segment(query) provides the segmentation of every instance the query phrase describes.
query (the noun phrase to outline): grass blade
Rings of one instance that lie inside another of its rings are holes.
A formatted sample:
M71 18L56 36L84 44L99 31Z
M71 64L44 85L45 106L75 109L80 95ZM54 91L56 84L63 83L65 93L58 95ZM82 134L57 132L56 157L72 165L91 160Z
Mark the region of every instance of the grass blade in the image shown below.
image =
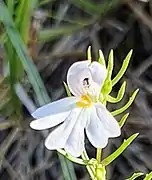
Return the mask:
M36 68L32 62L32 60L29 56L23 41L11 17L7 8L3 2L1 0L0 2L0 20L3 24L6 31L7 36L15 50L17 54L19 59L22 63L27 73L29 79L32 85L38 100L40 106L50 101L49 97L42 81ZM66 176L65 179L69 180L73 179L76 180L74 170L71 162L66 162L66 159L62 159L61 162L62 167L64 167L63 171L66 172Z
M41 42L45 41L45 42L56 39L62 36L67 35L68 35L77 31L84 27L83 25L69 25L65 26L56 28L54 28L43 30L40 31L38 37L39 41L43 41Z
M6 32L14 48L26 71L31 83L32 84L38 99L40 105L44 105L43 104L48 102L49 100L49 98L46 91L42 81L37 70L32 62L32 60L29 56L26 49L24 44L13 22L12 18L11 18L7 9L7 8L3 2L0 2L0 19L4 25Z

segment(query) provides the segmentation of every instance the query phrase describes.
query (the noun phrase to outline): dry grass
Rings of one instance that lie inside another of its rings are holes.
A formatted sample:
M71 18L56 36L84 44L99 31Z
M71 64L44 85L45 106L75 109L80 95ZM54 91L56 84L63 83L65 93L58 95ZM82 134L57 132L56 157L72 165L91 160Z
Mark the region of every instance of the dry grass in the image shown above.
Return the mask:
M152 59L152 2L145 3L137 0L121 2L117 0L105 1L91 1L71 0L67 1L59 0L51 0L47 3L42 3L31 10L31 14L27 22L29 29L25 32L20 30L19 34L22 38L26 37L25 46L29 51L25 59L29 58L29 62L33 60L37 68L40 73L48 93L52 101L60 98L66 96L63 83L66 79L66 74L67 70L72 63L86 58L86 50L89 44L92 46L93 59L97 59L97 50L102 49L107 58L110 48L114 49L115 61L115 70L114 75L118 71L125 56L131 48L135 50L128 70L124 77L127 81L127 87L125 99L119 105L123 105L136 87L140 88L140 92L134 104L130 109L130 116L123 129L122 137L112 141L107 148L105 155L116 149L123 140L135 132L139 132L140 136L109 168L108 175L108 180L122 180L128 177L134 172L140 171L146 173L152 170L152 140L151 136L152 120L152 75L151 71ZM26 67L26 75L23 71L18 74L12 69L16 67L13 63L11 74L14 78L4 77L4 68L1 68L0 107L1 118L0 119L0 180L41 180L54 179L63 180L63 175L60 162L65 163L68 165L63 159L58 157L55 151L47 151L44 146L44 138L48 132L44 131L43 133L34 131L29 128L29 123L31 119L29 112L32 112L35 108L41 104L46 103L45 98L40 100L38 93L33 87L30 77L28 80L29 72L27 68L30 64ZM8 36L3 22L0 27L1 31L1 56L4 65L9 60L12 55L8 49L13 46L12 43L6 44ZM84 167L78 165L74 165L77 179L81 180L89 179L86 171ZM15 84L20 82L21 87L17 92L17 97L14 93L15 89L10 88ZM94 150L87 141L86 143L90 156L95 156ZM19 4L19 0L15 7L11 6L11 1L9 1L9 13L13 7L15 14ZM18 54L13 52L13 57L17 63L19 59ZM118 105L109 105L110 110L116 109ZM114 89L113 94L119 89L119 83ZM21 97L22 102L18 101L18 96ZM23 31L25 24L22 24Z

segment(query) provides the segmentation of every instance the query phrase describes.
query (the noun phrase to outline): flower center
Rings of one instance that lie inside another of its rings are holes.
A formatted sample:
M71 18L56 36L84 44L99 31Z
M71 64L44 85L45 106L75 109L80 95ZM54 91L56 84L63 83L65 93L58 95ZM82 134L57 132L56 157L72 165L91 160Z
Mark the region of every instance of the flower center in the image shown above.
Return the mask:
M92 105L91 98L87 95L82 95L80 101L77 102L76 105L81 108L87 108L91 106Z

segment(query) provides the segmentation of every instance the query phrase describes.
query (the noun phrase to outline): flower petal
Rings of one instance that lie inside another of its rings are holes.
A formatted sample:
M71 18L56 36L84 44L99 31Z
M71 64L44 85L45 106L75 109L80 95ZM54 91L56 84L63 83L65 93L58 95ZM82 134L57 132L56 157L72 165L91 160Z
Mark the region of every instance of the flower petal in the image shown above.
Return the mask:
M67 75L67 83L69 88L73 95L78 96L80 96L86 94L90 94L94 96L98 96L101 89L102 84L103 84L105 79L107 75L107 72L106 67L97 62L92 62L90 65L88 60L84 60L86 61L82 61L74 63L69 69Z
M67 112L62 112L57 114L53 114L49 116L44 117L33 121L30 123L30 127L36 130L42 130L50 128L55 126L59 124L65 120L69 115L71 111L65 111Z
M99 103L94 106L96 106L97 114L101 122L104 126L104 127L107 131L109 135L109 137L116 137L120 136L121 133L119 124L118 123L116 120L106 108L103 104Z
M93 106L91 116L86 127L86 133L89 140L92 145L97 148L103 148L107 145L108 141L108 136L107 132L104 127L104 125L100 120L97 115L96 108L94 107Z
M90 67L89 67L91 71L93 81L97 83L100 87L100 89L103 84L105 79L106 79L107 73L106 67L103 65L102 65L99 63L95 61L93 62L92 62Z
M75 125L73 128L73 129L67 140L65 147L65 150L73 156L75 157L79 157L82 153L84 149L84 129L86 125L87 121L89 117L88 118L89 113L89 109L83 109L79 115L79 116Z
M75 108L70 114L67 118L64 123L60 125L54 130L50 133L45 142L45 146L50 150L61 149L59 148L64 148L67 140L70 134L71 133L74 126L81 111L81 109L79 108Z
M78 100L78 98L74 97L66 97L68 98L64 98L60 100L50 103L39 108L33 113L32 114L33 117L36 118L42 118L46 116L49 116L50 115L59 113L68 111L74 108L75 106L76 108L76 103Z
M83 91L84 88L83 87L83 80L86 78L92 79L90 69L88 68L89 62L87 59L86 61L82 61L74 63L69 69L67 75L67 83L69 88L73 95L78 96L80 96L85 93Z

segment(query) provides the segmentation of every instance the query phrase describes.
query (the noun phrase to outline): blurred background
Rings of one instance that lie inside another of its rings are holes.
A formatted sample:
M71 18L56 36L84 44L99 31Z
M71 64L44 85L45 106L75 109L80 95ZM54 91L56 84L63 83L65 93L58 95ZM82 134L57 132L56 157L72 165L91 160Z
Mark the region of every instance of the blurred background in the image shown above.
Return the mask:
M66 81L66 73L71 64L77 61L86 59L86 50L90 44L92 48L92 59L97 61L99 48L103 51L106 60L109 53L110 49L114 49L114 67L113 78L119 70L125 57L130 50L133 49L133 55L130 62L129 67L123 78L114 88L112 93L115 97L123 81L127 80L127 87L125 96L119 104L108 105L109 110L114 110L124 105L128 100L135 88L139 88L140 91L135 101L128 111L130 115L125 125L122 129L122 136L118 138L110 140L109 144L103 152L103 156L105 157L119 147L123 140L134 133L139 132L140 134L136 140L129 146L125 152L108 167L107 180L125 180L135 172L149 173L152 169L152 0L142 0L30 0L1 0L0 3L0 180L88 180L89 176L84 166L71 163L62 156L53 151L48 151L44 146L44 141L49 131L45 131L41 132L30 129L29 124L32 119L30 115L36 108L42 105L66 96L63 81ZM95 157L95 150L86 139L87 150L90 157ZM40 78L38 72L40 73L42 80Z

